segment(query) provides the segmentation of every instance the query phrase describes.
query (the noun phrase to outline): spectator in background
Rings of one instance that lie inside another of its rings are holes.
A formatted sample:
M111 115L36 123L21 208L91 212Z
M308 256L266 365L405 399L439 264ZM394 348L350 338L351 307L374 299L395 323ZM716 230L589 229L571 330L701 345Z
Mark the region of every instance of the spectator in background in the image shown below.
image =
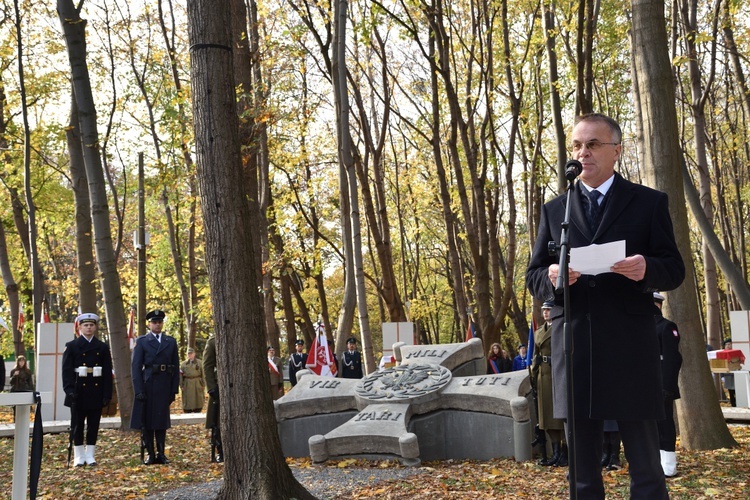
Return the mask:
M17 357L15 366L10 370L10 392L29 392L34 390L34 386L33 377L31 372L27 365L27 361L25 356L21 355Z
M502 356L501 347L499 343L493 343L488 353L487 362L487 374L495 374L502 373L501 369L502 367Z
M518 345L519 354L514 358L512 367L512 371L524 370L528 368L527 357L526 359L527 349L526 345Z
M186 413L198 413L202 411L205 400L205 386L203 372L203 367L201 361L196 359L195 349L189 347L187 353L188 359L183 362L180 367L182 400L183 411Z
M727 373L722 375L722 379L725 388L729 394L730 405L733 407L736 407L736 395L735 390L734 375L731 373ZM731 338L723 341L723 350L732 350L732 343Z
M505 349L502 349L501 368L501 373L507 373L513 371L513 360L510 356L509 352Z

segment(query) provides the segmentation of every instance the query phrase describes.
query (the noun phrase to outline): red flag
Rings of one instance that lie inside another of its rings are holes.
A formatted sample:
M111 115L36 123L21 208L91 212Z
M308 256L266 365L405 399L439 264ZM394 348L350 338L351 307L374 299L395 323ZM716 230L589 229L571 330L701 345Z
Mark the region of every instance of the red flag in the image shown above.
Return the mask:
M134 312L134 308L131 308L130 313L128 333L129 344L131 352L135 346L135 335Z
M25 322L25 318L23 313L22 310L19 314L18 326L18 330L22 335L23 331L23 327Z
M306 368L318 375L335 377L337 373L337 368L332 351L327 341L327 338L323 326L319 325L316 337L313 341L307 360Z
M44 323L50 323L50 317L45 303L43 303L42 306L42 318L41 322Z

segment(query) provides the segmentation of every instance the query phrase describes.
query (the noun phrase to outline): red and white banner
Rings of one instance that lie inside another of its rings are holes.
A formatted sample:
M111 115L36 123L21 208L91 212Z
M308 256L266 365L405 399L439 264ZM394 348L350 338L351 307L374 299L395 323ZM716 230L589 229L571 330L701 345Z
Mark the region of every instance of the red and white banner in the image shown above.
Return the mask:
M337 373L337 368L335 359L332 351L327 341L325 331L322 325L318 325L316 338L314 339L307 358L306 368L318 375L325 376L335 377Z
M129 347L132 352L135 346L135 329L134 312L134 308L131 308L130 313L128 332Z

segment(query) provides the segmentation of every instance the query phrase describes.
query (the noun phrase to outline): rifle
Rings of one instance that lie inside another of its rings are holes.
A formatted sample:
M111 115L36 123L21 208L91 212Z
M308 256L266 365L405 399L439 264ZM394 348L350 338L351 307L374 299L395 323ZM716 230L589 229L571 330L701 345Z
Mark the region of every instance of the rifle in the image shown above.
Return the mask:
M71 416L71 420L69 436L69 440L67 452L67 467L70 467L71 457L73 449L74 439L76 428L75 426L77 421L76 416L76 403L74 398L71 403L71 411L70 409Z

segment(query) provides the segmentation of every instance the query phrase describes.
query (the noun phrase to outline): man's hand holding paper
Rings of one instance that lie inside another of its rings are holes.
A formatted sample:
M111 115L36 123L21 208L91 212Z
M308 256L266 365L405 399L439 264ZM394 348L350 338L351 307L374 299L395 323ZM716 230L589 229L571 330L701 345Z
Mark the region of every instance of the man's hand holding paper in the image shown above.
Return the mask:
M573 248L570 251L570 257L569 268L583 274L595 275L608 272L618 272L628 277L635 274L632 263L623 264L623 261L627 261L625 256L626 244L625 240L620 240L614 242L602 244L594 244L583 247ZM615 264L622 265L620 270L615 269ZM645 260L642 267L645 272Z

